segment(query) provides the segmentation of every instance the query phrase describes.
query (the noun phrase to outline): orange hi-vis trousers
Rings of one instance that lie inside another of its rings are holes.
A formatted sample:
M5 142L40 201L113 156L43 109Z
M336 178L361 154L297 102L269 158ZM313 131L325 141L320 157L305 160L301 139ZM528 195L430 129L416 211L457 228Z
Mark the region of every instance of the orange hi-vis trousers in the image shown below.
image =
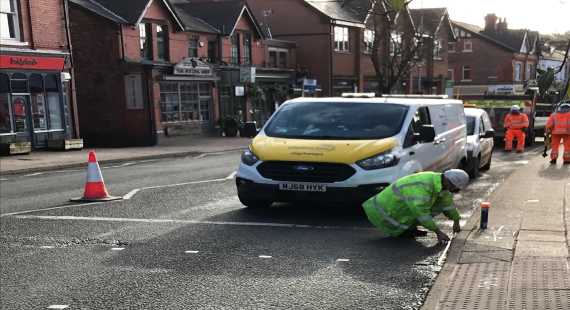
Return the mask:
M507 151L511 151L512 149L513 141L516 137L517 143L517 151L524 151L526 135L522 129L507 129L505 137L505 150Z
M551 155L550 153L551 160L555 160L558 158L560 143L563 139L564 149L563 154L563 158L564 162L569 163L570 163L570 135L558 134L552 134L551 143Z

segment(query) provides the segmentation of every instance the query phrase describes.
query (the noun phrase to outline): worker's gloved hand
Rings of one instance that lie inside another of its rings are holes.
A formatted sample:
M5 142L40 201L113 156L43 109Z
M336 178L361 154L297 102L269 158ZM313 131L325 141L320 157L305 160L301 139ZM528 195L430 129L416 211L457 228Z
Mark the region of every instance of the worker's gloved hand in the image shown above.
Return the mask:
M454 221L453 228L453 232L455 233L459 233L461 230L459 221Z
M438 230L434 233L436 233L438 241L441 243L447 242L451 240L450 239L449 236L448 236L440 230Z

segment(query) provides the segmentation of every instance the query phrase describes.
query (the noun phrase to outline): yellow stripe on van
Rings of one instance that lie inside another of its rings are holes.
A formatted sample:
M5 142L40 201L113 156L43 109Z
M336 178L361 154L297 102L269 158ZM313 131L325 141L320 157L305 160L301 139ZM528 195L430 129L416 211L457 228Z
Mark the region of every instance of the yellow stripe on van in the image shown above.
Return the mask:
M263 161L289 161L322 162L352 164L359 160L373 156L389 150L395 147L398 143L395 138L389 138L377 140L314 140L296 139L276 138L264 136L257 136L252 142L251 149L258 158Z

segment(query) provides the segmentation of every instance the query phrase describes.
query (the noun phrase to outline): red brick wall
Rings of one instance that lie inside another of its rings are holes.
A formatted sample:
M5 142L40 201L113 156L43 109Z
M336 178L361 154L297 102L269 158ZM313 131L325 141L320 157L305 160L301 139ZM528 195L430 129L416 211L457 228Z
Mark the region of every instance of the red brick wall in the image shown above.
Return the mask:
M246 0L252 10L258 22L270 25L273 37L304 34L320 34L329 32L328 19L319 13L313 8L302 0ZM262 11L271 8L272 14L267 18L263 16ZM282 39L287 40L284 36Z
M63 2L59 0L20 0L20 5L21 41L29 43L29 47L37 49L63 50L67 52L67 40L65 30L65 24Z
M261 66L265 63L266 59L266 47L260 38L253 24L245 13L237 23L235 31L240 34L240 42L239 46L240 50L240 56L243 60L244 54L243 48L244 36L241 34L247 33L251 34L252 39L251 46L252 60L252 64L256 66ZM223 37L222 40L222 59L227 62L231 62L231 42L229 37Z

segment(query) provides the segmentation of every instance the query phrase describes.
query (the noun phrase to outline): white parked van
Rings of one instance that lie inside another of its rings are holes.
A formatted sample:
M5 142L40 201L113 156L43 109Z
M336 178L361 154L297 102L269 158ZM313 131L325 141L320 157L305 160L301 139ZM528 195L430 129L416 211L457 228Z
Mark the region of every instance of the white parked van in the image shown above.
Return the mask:
M376 194L400 177L420 171L439 171L459 167L466 158L466 130L464 110L462 101L449 99L393 97L363 98L336 98L299 98L283 103L253 140L249 149L243 154L236 178L238 196L243 204L250 207L267 207L273 202L307 200L361 202Z

